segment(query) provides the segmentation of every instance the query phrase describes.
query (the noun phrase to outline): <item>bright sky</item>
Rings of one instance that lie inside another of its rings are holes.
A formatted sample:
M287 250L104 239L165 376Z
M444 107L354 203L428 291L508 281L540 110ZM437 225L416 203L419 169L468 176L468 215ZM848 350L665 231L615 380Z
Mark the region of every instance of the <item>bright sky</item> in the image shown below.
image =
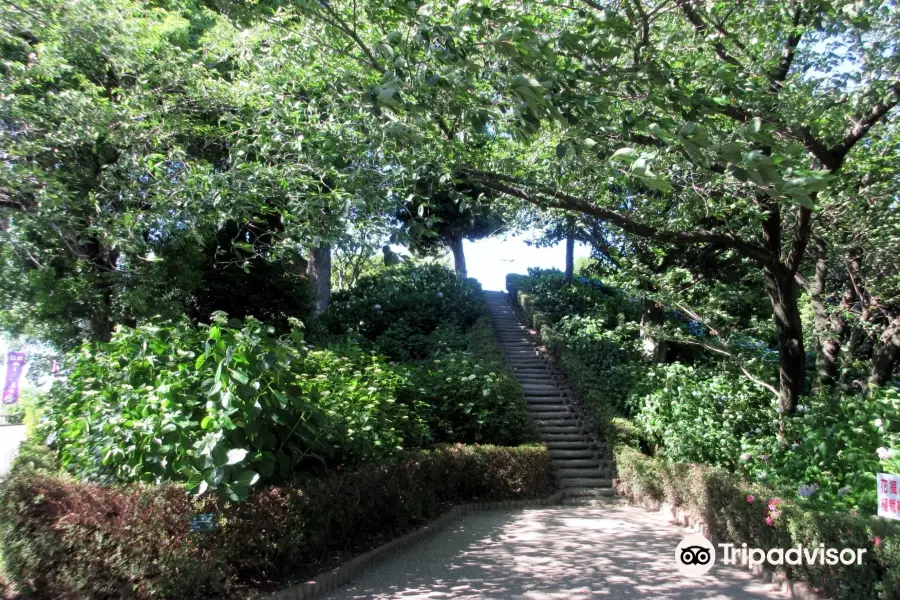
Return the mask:
M491 237L472 242L465 240L464 245L468 275L479 280L485 290L505 290L505 278L508 273L527 274L528 267L554 268L565 269L565 244L561 243L551 247L536 247L527 245L525 241L534 237L528 234L514 237ZM590 256L590 248L583 244L575 244L575 258Z

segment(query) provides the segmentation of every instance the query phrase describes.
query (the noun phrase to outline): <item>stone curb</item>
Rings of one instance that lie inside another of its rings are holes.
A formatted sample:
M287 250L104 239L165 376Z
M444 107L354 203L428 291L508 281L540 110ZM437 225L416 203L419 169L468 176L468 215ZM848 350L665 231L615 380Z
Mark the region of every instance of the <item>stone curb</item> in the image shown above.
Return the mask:
M456 506L433 521L408 534L404 535L350 560L336 568L321 574L306 582L297 584L266 596L264 600L306 600L324 595L347 583L360 575L367 569L381 563L397 553L438 533L460 517L474 512L488 510L531 508L546 507L559 504L562 494L558 492L544 498L525 500L514 500L470 503Z
M704 536L714 545L718 544L720 540L701 519L671 504L645 496L627 495L619 491L619 495L627 498L631 504L652 512L661 512L672 523L687 528ZM777 573L767 567L755 566L750 571L758 579L766 583L777 585L780 592L793 599L802 600L827 600L811 589L809 584L805 582L795 582L789 579L782 573ZM741 566L748 567L747 560L741 560ZM613 485L618 490L618 481L614 480Z

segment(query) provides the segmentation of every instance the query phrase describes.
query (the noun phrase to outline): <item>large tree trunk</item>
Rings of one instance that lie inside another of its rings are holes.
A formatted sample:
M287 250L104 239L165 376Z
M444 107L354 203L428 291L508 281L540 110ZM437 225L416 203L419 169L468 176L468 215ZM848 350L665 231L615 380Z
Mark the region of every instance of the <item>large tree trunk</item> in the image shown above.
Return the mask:
M565 263L565 279L567 283L572 283L574 276L574 256L575 234L571 217L567 222L566 248Z
M824 297L828 271L827 256L827 247L821 238L815 237L813 241L816 252L816 268L815 277L810 288L810 298L815 317L815 328L819 341L819 351L817 355L817 370L820 384L831 387L837 383L839 371L839 357L841 349L841 337L846 324L839 314L829 314Z
M463 239L460 235L459 237L451 237L449 243L453 254L455 270L456 273L459 278L464 279L467 277L467 271L463 245Z
M319 314L323 312L327 309L330 302L331 290L331 248L329 244L322 244L317 248L311 250L308 262L307 272L315 294L315 314Z
M773 309L773 315L779 352L779 404L784 414L794 414L799 398L805 391L806 361L802 331L802 324L798 303L797 287L793 275L785 269L776 270L765 266L764 273L768 295Z
M869 385L874 386L881 386L890 381L895 367L900 359L900 317L897 317L890 323L881 337L881 344L872 357Z
M640 334L643 353L652 361L660 363L665 362L669 347L668 342L658 338L650 331L649 327L661 325L664 319L664 310L662 306L656 302L645 298L642 302L641 332Z

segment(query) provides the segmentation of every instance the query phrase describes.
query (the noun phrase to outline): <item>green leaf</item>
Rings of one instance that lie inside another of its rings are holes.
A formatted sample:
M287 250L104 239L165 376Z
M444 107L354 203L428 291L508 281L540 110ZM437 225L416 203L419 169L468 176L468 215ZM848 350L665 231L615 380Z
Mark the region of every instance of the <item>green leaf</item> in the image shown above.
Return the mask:
M626 148L621 148L615 151L609 160L612 161L621 161L632 162L637 159L640 153L633 148L629 147L624 147Z
M249 451L245 449L232 449L227 452L227 460L226 465L233 465L243 461L246 457Z

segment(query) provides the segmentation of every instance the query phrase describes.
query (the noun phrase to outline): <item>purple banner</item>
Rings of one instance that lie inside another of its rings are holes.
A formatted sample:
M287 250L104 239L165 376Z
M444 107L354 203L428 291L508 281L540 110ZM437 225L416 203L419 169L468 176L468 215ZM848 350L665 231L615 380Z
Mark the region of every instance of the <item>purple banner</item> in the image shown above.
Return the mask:
M19 382L25 364L26 354L18 352L8 352L6 374L2 397L2 404L14 404L17 402L19 393Z

